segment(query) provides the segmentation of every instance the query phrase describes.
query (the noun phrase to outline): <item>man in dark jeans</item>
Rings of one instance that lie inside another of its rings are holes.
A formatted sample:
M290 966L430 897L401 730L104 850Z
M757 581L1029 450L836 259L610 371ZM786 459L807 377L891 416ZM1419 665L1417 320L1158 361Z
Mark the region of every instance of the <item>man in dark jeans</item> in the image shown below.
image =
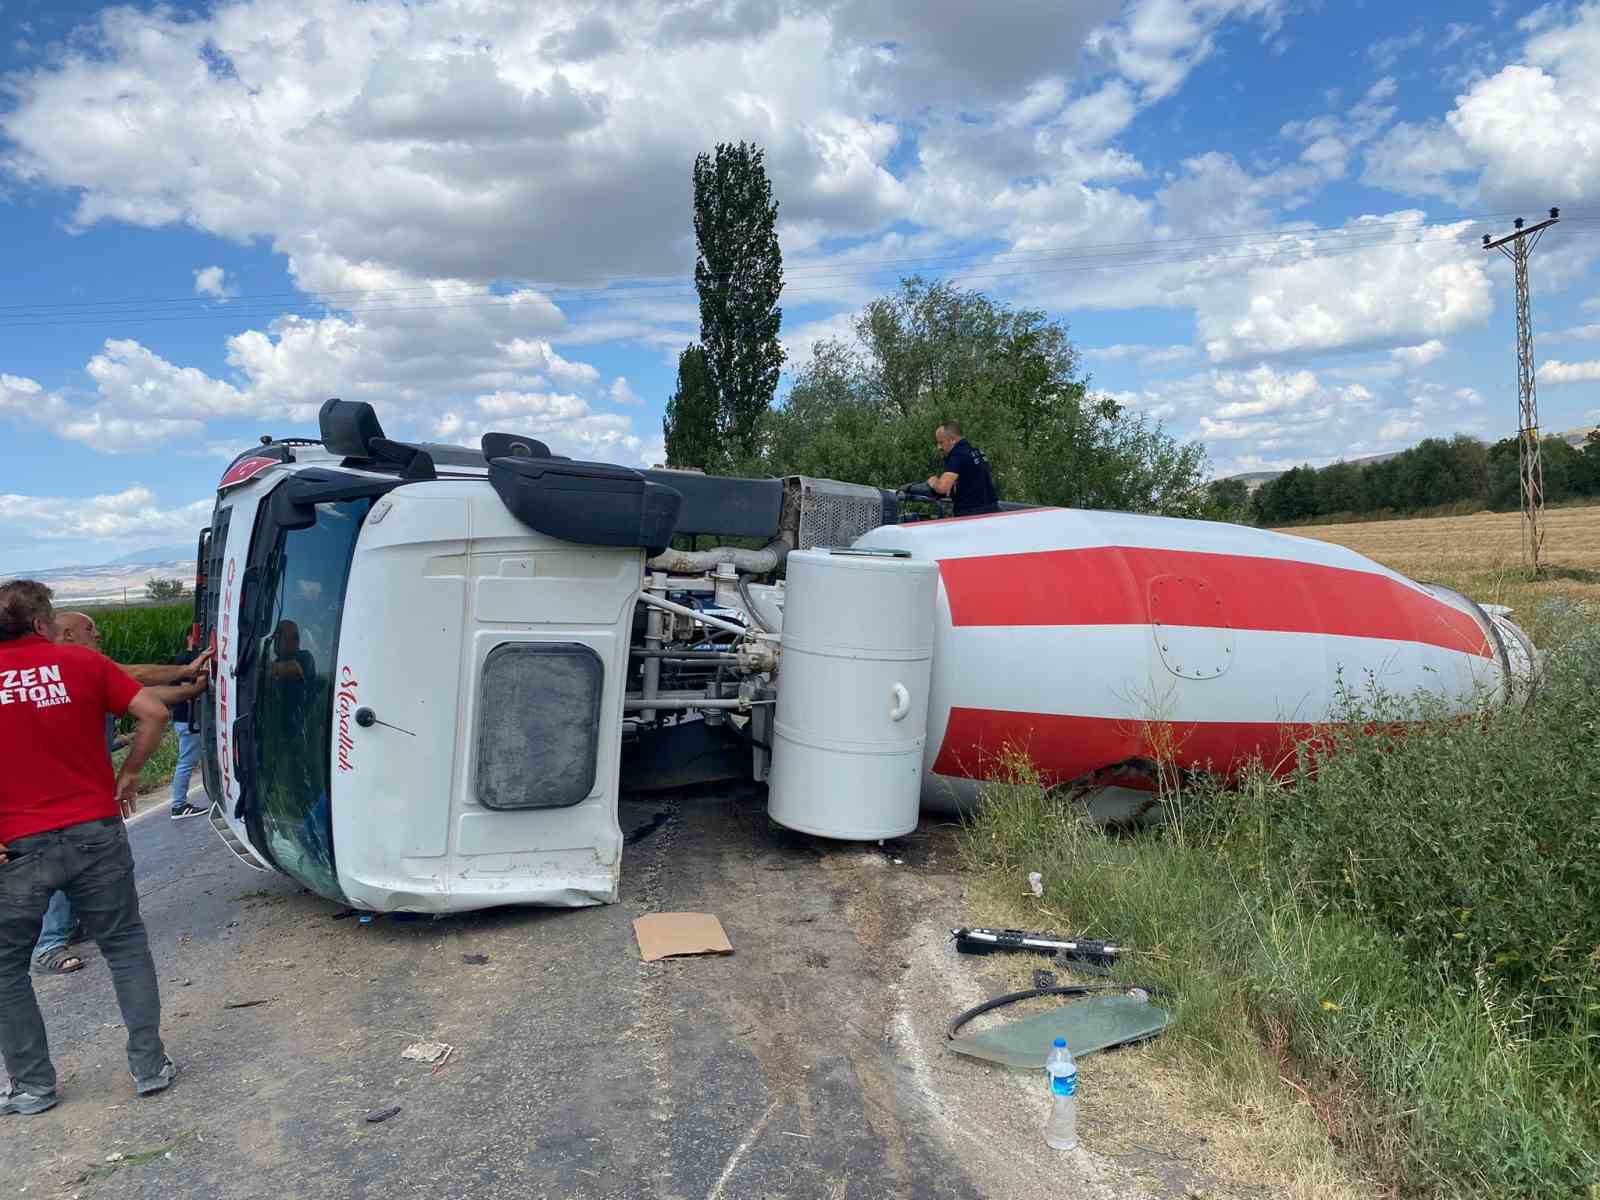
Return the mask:
M64 893L58 891L53 895L46 913L40 939L34 950L34 970L41 974L69 974L84 968L84 961L69 950L69 943L81 939L82 930ZM129 675L175 713L175 705L185 704L206 689L204 668L211 655L207 652L181 665L117 664ZM96 623L88 614L80 612L56 612L53 638L62 643L85 646L97 652L101 651L101 633ZM126 739L114 739L114 718L108 716L105 723L108 755L125 744ZM193 684L180 682L190 674L198 675Z
M143 1096L167 1089L177 1072L159 1037L160 1001L154 965L140 913L125 818L133 812L140 769L161 738L169 715L164 705L108 659L87 648L51 642L54 615L49 588L35 581L18 580L0 586L0 758L7 766L0 774L0 1048L10 1081L0 1098L0 1114L37 1114L56 1106L58 1099L45 1029L29 973L29 962L52 892L64 891L108 963L128 1036L128 1062L137 1093ZM133 745L115 776L104 748L104 717L126 712L138 719Z
M960 425L954 421L945 421L935 429L935 441L944 459L944 471L927 479L928 486L940 496L953 496L954 515L958 517L995 513L999 511L999 499L993 483L988 461L982 452L964 440Z

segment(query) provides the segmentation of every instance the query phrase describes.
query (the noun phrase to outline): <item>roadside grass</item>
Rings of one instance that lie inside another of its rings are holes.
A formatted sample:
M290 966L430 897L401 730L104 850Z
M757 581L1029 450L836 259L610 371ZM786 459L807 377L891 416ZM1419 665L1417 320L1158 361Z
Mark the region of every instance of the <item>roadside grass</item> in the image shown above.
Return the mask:
M1250 1123L1286 1104L1313 1112L1345 1173L1362 1174L1373 1190L1406 1196L1592 1197L1600 1193L1600 759L1600 628L1580 626L1551 651L1547 683L1528 710L1499 710L1464 721L1376 697L1364 715L1329 732L1330 742L1285 781L1253 768L1231 789L1203 782L1164 795L1168 824L1130 835L1091 828L1073 803L1049 792L1019 759L1005 782L993 784L962 835L963 854L988 891L1033 926L1114 939L1135 949L1118 973L1174 992L1175 1025L1152 1049L1191 1072L1218 1109ZM1017 898L1029 871L1044 874L1045 896ZM1292 1153L1300 1174L1326 1166L1302 1145ZM1390 731L1403 706L1412 721L1404 737Z
M160 743L141 768L139 788L141 793L149 793L170 784L175 772L177 757L177 738L175 730L169 724ZM112 754L113 767L119 769L126 756L126 748Z

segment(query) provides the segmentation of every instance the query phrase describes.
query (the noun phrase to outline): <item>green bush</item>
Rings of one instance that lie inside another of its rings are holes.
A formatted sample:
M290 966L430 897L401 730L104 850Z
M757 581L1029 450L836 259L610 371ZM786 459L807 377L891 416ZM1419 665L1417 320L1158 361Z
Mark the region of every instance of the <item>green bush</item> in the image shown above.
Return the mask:
M1177 1021L1168 1046L1224 1078L1293 1079L1337 1115L1337 1143L1404 1195L1590 1198L1600 1183L1600 982L1600 632L1590 628L1560 646L1532 706L1456 719L1375 697L1286 781L1254 769L1229 788L1205 782L1167 798L1170 825L1132 835L1096 831L1022 769L1011 782L991 786L963 836L968 861L1011 889L1028 871L1041 871L1047 882L1041 910L1070 917L1073 931L1136 947L1121 972L1175 991Z

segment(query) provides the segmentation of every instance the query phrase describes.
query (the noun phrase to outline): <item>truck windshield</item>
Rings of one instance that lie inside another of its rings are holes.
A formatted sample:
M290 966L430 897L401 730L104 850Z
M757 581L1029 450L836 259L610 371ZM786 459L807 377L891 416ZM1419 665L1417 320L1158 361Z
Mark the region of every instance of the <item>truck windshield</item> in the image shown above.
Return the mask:
M333 681L346 584L356 539L371 502L370 498L316 505L315 525L280 530L263 570L254 671L259 811L266 852L283 871L320 895L336 900L344 898L338 883L331 824L330 771L333 731Z

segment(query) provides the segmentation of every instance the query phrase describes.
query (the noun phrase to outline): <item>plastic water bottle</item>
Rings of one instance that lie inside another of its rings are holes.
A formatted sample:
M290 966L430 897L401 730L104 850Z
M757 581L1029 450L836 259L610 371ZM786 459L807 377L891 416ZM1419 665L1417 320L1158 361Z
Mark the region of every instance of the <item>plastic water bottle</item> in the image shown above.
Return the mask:
M1052 1100L1052 1108L1045 1130L1045 1142L1055 1150L1069 1150L1077 1147L1076 1110L1076 1098L1078 1075L1076 1065L1065 1039L1057 1037L1045 1064Z

